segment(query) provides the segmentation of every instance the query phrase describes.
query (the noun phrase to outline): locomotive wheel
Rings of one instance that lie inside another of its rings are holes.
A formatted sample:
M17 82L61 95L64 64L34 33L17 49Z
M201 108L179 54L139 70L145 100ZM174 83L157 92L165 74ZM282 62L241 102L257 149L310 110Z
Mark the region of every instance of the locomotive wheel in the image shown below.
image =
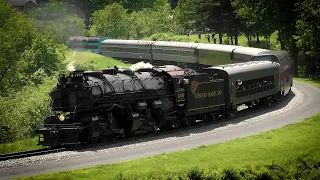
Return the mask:
M196 124L196 120L195 116L191 116L188 120L188 126L192 125L190 126L192 126Z
M267 107L271 105L272 103L272 99L270 98L263 98L262 103L262 105L267 106Z
M110 134L109 136L108 134L107 141L112 141L117 140L117 136L114 134Z
M54 140L54 141L50 147L52 148L56 148L60 146L59 140Z
M207 122L213 122L218 120L218 114L216 113L209 113L206 118Z
M235 110L227 110L226 115L227 118L231 117L229 118L237 116L238 112L236 108Z
M180 123L179 119L175 119L177 120L174 120L174 128L179 128L181 124Z
M129 134L129 136L134 138L135 137L137 136L137 131L136 130L132 130Z
M95 144L101 142L102 139L101 136L97 136L99 137L94 137L90 138L89 143L91 144Z

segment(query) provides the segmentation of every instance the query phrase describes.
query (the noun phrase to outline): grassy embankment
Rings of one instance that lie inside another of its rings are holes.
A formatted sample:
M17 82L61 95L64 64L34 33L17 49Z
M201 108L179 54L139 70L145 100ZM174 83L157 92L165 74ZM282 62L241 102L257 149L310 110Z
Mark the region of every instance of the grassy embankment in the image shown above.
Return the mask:
M158 33L146 38L143 39L146 40L151 40L155 39L159 41L172 41L191 42L204 43L208 43L208 41L205 35L206 34L202 34L201 39L198 39L198 35L194 34L190 35L189 37L186 35L175 35L167 33ZM251 41L250 47L254 47L267 49L266 45L266 41L264 37L263 36L259 36L259 43L257 43L255 38L254 37ZM275 32L271 35L270 40L270 49L280 49L280 43L277 39L277 32ZM238 37L238 44L241 46L248 46L248 41L246 36L242 34ZM228 38L227 36L223 36L223 44L229 44L231 43ZM218 39L218 35L216 35L217 41L217 43L219 43ZM214 43L212 39L211 40L210 44Z
M298 168L295 166L301 166L306 163L300 161L300 164L296 162L289 162L285 165L281 163L304 156L319 157L320 147L320 114L317 115L303 121L283 127L279 129L266 132L251 136L213 145L203 146L194 149L173 153L166 153L151 157L109 165L102 165L94 167L37 176L29 178L27 177L22 179L120 179L120 177L131 179L148 179L159 178L164 179L181 177L184 179L193 175L198 176L203 175L211 177L219 175L223 172L224 176L230 172L234 172L232 168L239 168L252 175L251 170L245 169L248 165L255 168L260 168L259 172L255 172L258 177L260 172L269 173L279 173L283 175L294 173L307 172L302 167ZM316 160L316 165L310 165L309 170L306 175L300 174L303 177L310 174L311 171L319 175L320 161ZM300 78L296 80L314 84L320 87L319 82L310 82L310 80ZM205 171L203 172L199 171L191 171L195 168ZM261 169L261 165L269 165L267 169L265 167ZM273 162L279 163L276 165L270 165ZM280 166L285 169L279 169Z
M66 57L66 62L68 63L72 62L72 63L76 68L76 69L81 67L86 64L86 67L91 67L94 69L101 69L109 67L112 67L116 65L119 67L128 67L129 65L123 63L115 60L111 58L100 55L87 52L68 52L67 56ZM0 144L0 154L3 154L17 152L23 151L32 150L43 148L43 146L37 146L38 140L37 136L33 138L28 139L24 139L14 142L10 143Z
M107 57L97 54L86 52L81 52L69 51L66 60L67 62L71 64L68 65L72 65L77 69L82 69L83 67L96 70L102 69L110 67L118 66L119 67L129 67L129 65L109 57Z

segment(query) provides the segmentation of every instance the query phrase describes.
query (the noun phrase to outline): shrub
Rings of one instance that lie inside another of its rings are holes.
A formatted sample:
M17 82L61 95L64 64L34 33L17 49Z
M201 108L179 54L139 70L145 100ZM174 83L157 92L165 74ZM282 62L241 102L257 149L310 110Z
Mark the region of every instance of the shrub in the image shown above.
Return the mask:
M0 143L11 142L18 139L30 137L34 135L34 130L41 126L45 116L49 115L50 111L49 104L50 106L50 98L48 94L54 86L56 82L56 78L52 77L46 77L42 79L43 83L37 86L27 86L21 89L17 94L7 97L0 97L0 119L3 119L0 122Z

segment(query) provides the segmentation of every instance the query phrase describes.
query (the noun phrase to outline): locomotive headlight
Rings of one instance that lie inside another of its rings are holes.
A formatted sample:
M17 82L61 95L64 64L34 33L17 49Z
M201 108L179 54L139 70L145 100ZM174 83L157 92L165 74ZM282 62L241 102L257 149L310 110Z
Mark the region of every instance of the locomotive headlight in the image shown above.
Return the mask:
M58 117L60 121L64 121L65 120L65 116L62 114L60 115L58 116L60 117Z

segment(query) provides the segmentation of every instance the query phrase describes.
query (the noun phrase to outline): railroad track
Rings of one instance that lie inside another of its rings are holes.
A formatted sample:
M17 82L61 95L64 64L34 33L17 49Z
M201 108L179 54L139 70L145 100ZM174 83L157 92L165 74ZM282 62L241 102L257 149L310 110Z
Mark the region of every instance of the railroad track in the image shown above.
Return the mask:
M67 149L65 148L44 148L42 149L27 151L20 152L7 154L1 154L0 157L0 161L3 161L11 159L15 159L27 157L42 155L52 153L64 151Z
M243 110L240 110L238 114L234 117L225 118L212 122L200 122L193 126L183 127L166 131L163 132L142 134L135 137L127 137L115 139L111 141L103 142L95 144L84 144L77 147L69 148L64 147L60 148L47 148L35 150L21 152L6 154L0 154L0 161L4 161L6 160L22 158L36 156L53 153L65 151L80 150L84 150L88 148L94 148L105 147L105 144L106 145L110 146L107 148L115 147L119 145L119 143L132 143L137 140L143 141L144 139L155 138L161 138L161 136L172 134L198 128L204 127L209 125L210 124L214 124L232 120L232 119L250 115L276 106L280 104L285 99L282 99L278 101L273 103L269 106L265 106L258 108L248 108L248 107Z

